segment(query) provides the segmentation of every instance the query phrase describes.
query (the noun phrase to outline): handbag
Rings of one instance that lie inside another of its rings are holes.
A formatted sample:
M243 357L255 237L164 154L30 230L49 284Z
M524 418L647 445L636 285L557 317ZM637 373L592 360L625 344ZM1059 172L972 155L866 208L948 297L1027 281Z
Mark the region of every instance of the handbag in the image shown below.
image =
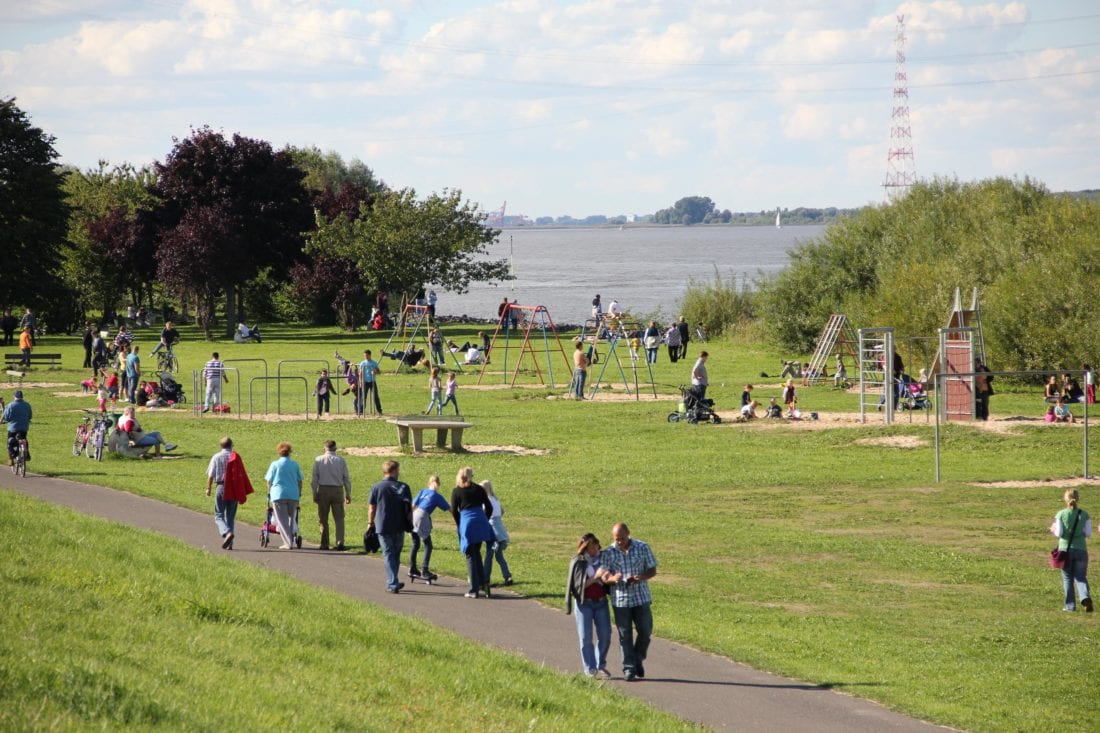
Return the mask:
M1057 569L1064 569L1068 559L1068 549L1072 542L1080 516L1080 509L1078 511L1074 521L1069 538L1067 540L1067 550L1060 550L1057 546L1050 551L1050 560L1049 558L1050 567Z
M370 554L379 551L381 546L375 527L372 522L364 534L363 540L365 553Z

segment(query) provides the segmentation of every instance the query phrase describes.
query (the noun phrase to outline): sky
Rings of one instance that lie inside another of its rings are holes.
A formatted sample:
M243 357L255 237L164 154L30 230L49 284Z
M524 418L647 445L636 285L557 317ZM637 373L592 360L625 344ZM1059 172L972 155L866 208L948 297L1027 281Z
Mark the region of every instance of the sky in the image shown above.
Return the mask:
M810 206L854 207L883 201L891 132L895 93L897 15L905 16L905 66L913 163L917 176L976 180L994 176L1031 177L1055 191L1100 188L1100 6L1094 0L879 2L872 0L560 0L361 0L0 0L0 97L13 97L35 124L54 136L61 162L79 167L164 160L176 139L201 126L269 141L273 146L314 146L365 162L389 186L427 193L456 188L484 210L531 216L645 215L687 196L709 196L721 210L753 211Z

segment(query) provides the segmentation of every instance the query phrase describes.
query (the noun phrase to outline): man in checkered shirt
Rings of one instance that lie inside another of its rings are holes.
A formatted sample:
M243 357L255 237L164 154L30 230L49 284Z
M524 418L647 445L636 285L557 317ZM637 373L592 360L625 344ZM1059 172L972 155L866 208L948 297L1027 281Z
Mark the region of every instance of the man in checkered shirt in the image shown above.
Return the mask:
M612 529L614 544L601 552L602 578L609 588L614 616L619 638L625 680L630 681L645 678L644 664L652 633L651 597L647 581L655 576L657 571L657 562L649 546L643 542L631 539L629 529L625 523L618 523Z

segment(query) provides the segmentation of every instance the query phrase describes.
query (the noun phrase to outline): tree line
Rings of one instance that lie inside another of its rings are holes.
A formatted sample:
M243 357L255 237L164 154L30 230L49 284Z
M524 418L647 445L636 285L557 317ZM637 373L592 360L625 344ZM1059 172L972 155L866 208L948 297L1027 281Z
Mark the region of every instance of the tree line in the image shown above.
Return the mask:
M364 164L314 147L274 149L269 142L200 127L174 143L166 157L147 167L101 162L96 169L84 170L59 166L54 137L34 125L13 99L0 100L0 243L3 249L0 307L35 307L54 330L72 331L88 317L131 305L175 311L185 319L194 318L211 338L219 326L228 336L238 320L295 320L336 323L350 329L363 322L376 293L383 292L410 301L428 284L461 293L476 281L508 280L507 260L488 260L484 255L500 231L485 225L486 216L456 189L421 197L412 189L391 189Z

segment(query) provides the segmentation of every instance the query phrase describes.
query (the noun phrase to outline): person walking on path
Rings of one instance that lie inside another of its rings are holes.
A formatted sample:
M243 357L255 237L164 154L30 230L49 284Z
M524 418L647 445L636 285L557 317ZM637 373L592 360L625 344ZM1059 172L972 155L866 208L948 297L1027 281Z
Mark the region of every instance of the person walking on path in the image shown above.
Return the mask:
M580 538L576 553L569 566L565 604L565 614L574 613L584 673L588 676L609 679L611 675L607 668L607 657L611 642L611 622L606 589L601 568L601 545L595 534L587 533ZM595 642L593 638L593 627L595 631Z
M206 382L206 386L203 413L208 412L212 406L216 407L222 403L222 384L229 381L224 364L220 360L219 352L213 352L212 357L205 365L203 369L203 377Z
M433 511L438 508L446 511L450 511L450 506L440 493L440 476L433 475L429 478L428 485L419 492L413 501L411 548L409 571L410 578L421 578L430 583L438 578L430 570L430 561L433 547L431 536L433 525L431 516ZM417 569L417 558L421 543L423 543L424 550L421 566Z
M399 463L395 461L386 461L383 465L384 478L372 487L369 499L369 523L374 525L380 544L387 577L386 591L398 594L405 585L399 581L399 568L404 536L411 522L411 508L412 502L411 491L407 484L399 481Z
M330 511L335 525L335 550L345 551L345 505L351 504L351 486L350 475L345 459L336 453L336 442L330 439L324 442L325 452L314 460L311 478L311 488L314 502L317 506L320 534L320 550L328 550L330 537L328 518Z
M1072 612L1076 610L1075 595L1086 612L1093 613L1094 607L1087 578L1088 557L1086 539L1092 535L1091 521L1088 513L1079 507L1079 492L1075 489L1069 489L1064 492L1063 500L1067 507L1056 514L1050 530L1058 539L1058 549L1068 553L1065 565L1061 570L1065 611Z
M651 607L651 596L648 583L657 573L657 561L649 546L643 542L631 538L627 524L619 522L611 529L615 544L601 553L601 561L605 567L604 581L611 586L611 602L621 650L624 678L628 681L645 678L644 664L652 634L653 621Z
M265 476L269 499L273 505L276 525L279 532L283 539L283 544L278 548L288 550L294 547L297 525L297 515L304 478L298 463L290 458L292 447L290 443L284 441L279 443L277 447L278 458L270 464Z
M363 396L361 400L364 406L368 395L372 395L376 414L383 415L378 389L377 377L380 373L379 364L373 359L371 350L367 349L364 353L364 358L359 365L359 371L360 385L363 391Z
M425 412L426 415L430 415L434 406L438 415L442 415L443 400L442 383L439 374L440 370L438 366L432 366L428 384L431 400Z
M490 597L490 591L484 580L484 561L481 555L482 544L493 540L493 534L489 519L492 515L493 510L487 494L481 486L473 482L473 469L469 466L461 468L456 477L456 484L451 497L451 512L458 531L461 552L466 556L469 585L465 598L478 598L481 591Z
M320 418L322 414L330 414L330 398L334 388L327 369L322 369L314 390L317 401L317 417Z
M513 578L508 565L504 557L504 552L510 543L510 539L502 519L503 515L503 509L501 503L495 493L491 480L486 480L481 483L492 506L492 515L490 519L490 524L493 530L494 538L487 545L484 566L484 582L487 588L492 586L491 577L492 573L494 557L501 570L504 585L509 586L513 584Z
M445 398L443 403L440 407L440 415L444 407L448 404L453 404L456 416L460 415L456 397L457 375L455 371L450 371L445 389Z
M208 480L206 488L206 496L210 497L214 489L215 522L222 540L222 549L232 550L235 536L235 518L239 504L245 503L248 495L254 491L240 455L233 448L233 440L227 436L221 439L219 451L212 456L207 471Z
M574 394L575 399L583 400L589 360L584 348L584 343L579 340L576 344L573 357L575 366L573 378Z
M708 356L708 352L702 351L699 356L693 367L691 377L692 389L700 400L705 399L708 382L706 363Z

